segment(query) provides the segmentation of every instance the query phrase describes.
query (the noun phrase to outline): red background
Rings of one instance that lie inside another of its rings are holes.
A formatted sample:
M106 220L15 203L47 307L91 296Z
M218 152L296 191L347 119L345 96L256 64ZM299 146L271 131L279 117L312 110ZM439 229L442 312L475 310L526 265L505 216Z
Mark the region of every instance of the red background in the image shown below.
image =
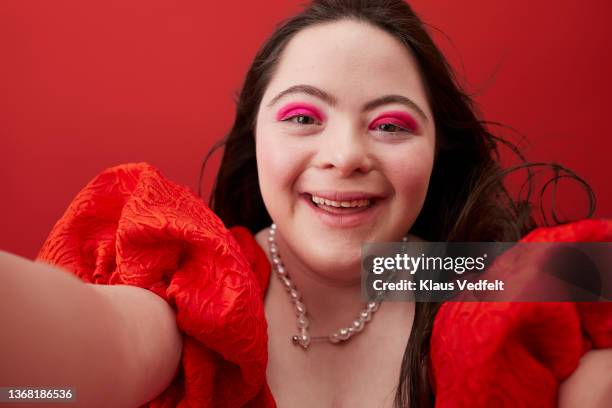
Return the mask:
M196 190L200 161L212 144L227 132L233 120L233 98L256 51L278 21L299 9L301 1L213 2L186 0L112 0L83 2L79 0L4 0L0 12L0 135L2 139L2 184L0 249L34 258L47 233L80 188L102 169L123 162L147 161L158 167L169 178ZM434 37L458 71L459 78L475 96L486 119L500 121L520 131L530 141L525 150L528 159L561 162L589 181L598 196L597 217L612 217L612 191L609 150L612 144L608 121L612 88L612 58L610 50L612 3L604 0L578 1L479 0L457 1L418 0L410 3L427 23L443 31L448 38L435 31ZM568 187L563 209L584 215L585 196ZM208 195L218 160L207 169L204 191Z

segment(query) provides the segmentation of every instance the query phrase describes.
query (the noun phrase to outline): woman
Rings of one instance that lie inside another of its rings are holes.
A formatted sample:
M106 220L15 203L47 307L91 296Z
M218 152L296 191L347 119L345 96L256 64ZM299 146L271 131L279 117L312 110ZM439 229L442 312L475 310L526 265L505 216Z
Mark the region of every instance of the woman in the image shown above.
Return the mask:
M438 406L545 405L573 403L577 397L583 405L600 403L609 393L610 382L589 378L605 372L601 362L610 362L610 352L598 350L595 364L589 353L576 371L583 348L580 324L587 314L573 305L487 305L443 307L435 318L439 305L396 302L366 308L367 319L357 317L362 309L359 281L361 242L370 241L426 240L431 241L514 241L534 228L527 203L510 201L501 183L503 172L494 159L496 139L475 116L468 97L454 84L448 65L408 6L401 1L318 1L276 30L257 55L243 85L233 129L224 142L225 151L211 207L231 232L185 189L167 181L148 165L125 165L102 173L80 193L41 249L40 259L69 269L88 282L124 285L80 285L46 266L29 264L5 255L7 270L44 268L49 280L39 295L67 310L84 305L71 327L81 327L82 345L103 335L107 340L97 351L68 349L64 368L53 375L41 371L39 380L61 377L67 383L78 384L82 403L132 407L156 397L152 406L174 406L178 403L209 406L406 406L431 406L434 401ZM491 355L476 367L486 374L498 370L492 378L479 377L465 360L478 361L490 340L520 352L522 344L503 322L467 347L470 358L455 354L442 361L440 352L466 341L443 341L445 333L468 333L478 327L464 318L448 322L453 313L470 309L481 317L491 310L520 321L543 312L549 313L532 334L543 347L511 362L527 372L506 373L507 360ZM554 232L586 239L602 231L609 233L609 223L582 223ZM49 350L66 350L67 333L54 325L40 330L51 339ZM30 288L39 275L12 274L4 287ZM67 312L26 311L26 317L54 322ZM609 333L588 333L589 348L608 347ZM183 338L173 326L174 314L159 298L132 286L148 288L170 302ZM477 395L455 392L449 383L470 385ZM31 350L16 328L13 347ZM33 308L25 299L11 299L13 307ZM93 372L79 379L80 359ZM552 337L562 346L563 354L546 342ZM491 384L506 381L504 396ZM2 375L18 384L28 376ZM593 322L610 323L595 310ZM542 230L530 239L546 239L547 230ZM97 324L87 323L87 316L100 318ZM340 332L356 320L355 330ZM176 372L182 346L182 364ZM469 373L477 380L464 382Z

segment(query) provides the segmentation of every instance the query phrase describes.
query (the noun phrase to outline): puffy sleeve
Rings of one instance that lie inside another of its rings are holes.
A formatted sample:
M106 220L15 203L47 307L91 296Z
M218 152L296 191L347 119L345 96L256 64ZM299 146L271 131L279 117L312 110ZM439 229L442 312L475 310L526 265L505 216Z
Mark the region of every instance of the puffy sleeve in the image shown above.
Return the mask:
M581 356L591 348L612 348L612 303L528 302L447 302L441 306L434 322L430 346L431 372L437 407L557 407L559 384L577 368ZM584 220L578 222L550 228L538 228L523 238L520 242L612 242L612 220Z
M172 384L159 396L147 405L151 407L240 407L273 407L274 403L265 381L267 357L267 329L263 306L263 288L267 278L254 273L253 267L262 268L266 261L253 245L244 253L238 240L249 241L246 232L237 228L229 231L215 214L191 191L164 178L157 169L145 163L122 165L103 171L81 190L51 231L38 256L38 260L62 267L80 277L83 281L98 284L124 284L138 286L152 291L166 300L175 309L177 324L183 335L183 353L179 370Z

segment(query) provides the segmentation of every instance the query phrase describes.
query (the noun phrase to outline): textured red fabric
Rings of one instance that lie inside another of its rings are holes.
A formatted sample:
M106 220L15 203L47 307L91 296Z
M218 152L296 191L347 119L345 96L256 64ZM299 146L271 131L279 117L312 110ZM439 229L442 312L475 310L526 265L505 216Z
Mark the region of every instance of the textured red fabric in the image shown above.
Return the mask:
M432 383L436 396L436 407L557 407L558 385L575 370L582 355L591 348L612 348L612 303L528 302L448 302L442 305L435 319L430 346L430 357L432 365ZM612 242L612 221L600 220L583 220L578 222L555 227L535 229L523 238L520 242Z
M38 260L63 267L87 282L102 284L129 284L149 289L165 299L174 308L184 340L182 362L174 382L146 407L231 407L274 408L275 404L266 382L267 346L267 325L262 301L270 278L270 266L265 254L247 229L238 226L227 230L215 214L191 191L167 180L152 166L141 163L121 165L102 172L80 192L54 227L39 253ZM432 385L436 391L436 407L555 406L558 384L575 369L582 354L592 347L612 347L612 304L534 303L449 303L443 305L435 320L431 343ZM532 231L523 241L612 241L612 221L586 220L575 224Z
M102 284L127 284L149 289L165 299L176 311L177 323L184 335L184 346L180 371L170 388L150 403L149 407L240 407L249 403L251 407L275 407L265 380L267 357L267 326L264 313L262 285L267 283L270 268L262 250L257 251L256 243L244 228L234 228L231 233L203 202L186 188L169 182L152 166L143 163L118 166L102 172L80 192L54 227L38 255L39 260L66 268L87 282Z

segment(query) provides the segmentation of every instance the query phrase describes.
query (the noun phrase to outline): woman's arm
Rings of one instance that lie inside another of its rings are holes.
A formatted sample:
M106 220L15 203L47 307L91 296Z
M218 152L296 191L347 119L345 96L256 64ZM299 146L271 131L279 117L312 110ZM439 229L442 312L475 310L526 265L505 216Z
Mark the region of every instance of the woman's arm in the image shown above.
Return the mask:
M605 408L612 407L612 349L601 349L587 352L581 359L578 367L570 377L562 383L559 392L559 408Z
M76 399L74 406L99 407L134 407L149 401L164 390L173 379L180 359L182 340L176 325L174 313L165 301L153 293L141 288L123 285L115 286L85 284L73 275L49 265L32 261L1 251L0 253L0 386L74 387Z

